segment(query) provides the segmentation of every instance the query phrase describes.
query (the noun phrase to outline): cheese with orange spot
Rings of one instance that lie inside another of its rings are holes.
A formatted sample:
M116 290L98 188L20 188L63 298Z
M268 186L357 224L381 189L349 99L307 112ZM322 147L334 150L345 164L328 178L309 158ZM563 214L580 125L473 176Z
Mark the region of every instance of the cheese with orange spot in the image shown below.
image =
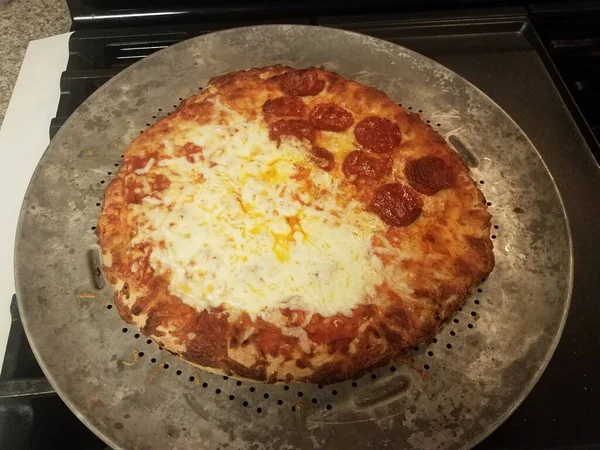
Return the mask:
M372 248L372 236L385 227L376 216L363 210L355 200L344 198L339 189L339 181L307 160L308 147L298 139L284 137L279 145L270 139L263 117L250 121L216 101L215 113L227 118L226 125L208 124L179 130L176 142L166 142L164 146L176 148L188 142L203 147L203 158L191 162L184 157L172 157L148 166L148 173L155 171L168 176L172 184L152 197L159 200L131 206L130 213L138 226L132 244L164 242L164 247L154 246L149 262L156 273L167 276L171 293L199 310L221 306L233 311L246 311L253 317L281 308L298 308L307 312L329 316L339 313L350 314L352 308L374 296L376 287L383 282L383 264Z

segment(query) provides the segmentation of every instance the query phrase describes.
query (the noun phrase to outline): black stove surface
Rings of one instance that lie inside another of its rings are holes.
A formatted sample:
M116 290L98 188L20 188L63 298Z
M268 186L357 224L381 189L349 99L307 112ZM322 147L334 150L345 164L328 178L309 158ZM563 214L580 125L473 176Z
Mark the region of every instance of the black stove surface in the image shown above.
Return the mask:
M453 70L480 88L509 113L536 145L554 177L566 206L574 239L575 275L571 310L563 336L555 355L539 383L515 413L495 432L476 448L483 450L508 449L600 450L600 421L596 412L600 399L600 369L594 352L600 348L600 305L597 294L597 270L600 266L599 241L592 231L594 220L600 217L600 204L591 195L600 193L600 172L590 150L598 151L597 141L600 110L590 102L599 77L585 77L593 59L588 55L583 60L585 70L578 71L566 52L557 54L551 40L561 37L564 47L569 40L566 30L558 33L550 26L561 10L556 4L538 7L491 10L456 11L449 13L389 13L385 15L315 15L291 14L282 19L270 16L255 20L199 22L197 15L179 17L177 21L165 20L162 25L136 26L149 19L125 20L122 10L114 19L104 19L114 28L94 29L87 22L71 36L69 64L61 79L61 97L56 119L52 123L50 132L52 137L68 117L92 92L125 67L166 46L203 33L236 26L263 23L307 23L347 29L389 40L428 56ZM13 324L6 356L0 379L0 448L21 449L102 449L106 447L73 415L53 392L32 355L21 325L16 305L13 301ZM587 94L578 97L574 89L583 79ZM570 72L562 78L554 66L570 66ZM572 16L559 24L570 21L572 30L579 19ZM587 24L594 10L588 9L584 18ZM92 0L85 8L95 8ZM584 35L582 26L577 37Z

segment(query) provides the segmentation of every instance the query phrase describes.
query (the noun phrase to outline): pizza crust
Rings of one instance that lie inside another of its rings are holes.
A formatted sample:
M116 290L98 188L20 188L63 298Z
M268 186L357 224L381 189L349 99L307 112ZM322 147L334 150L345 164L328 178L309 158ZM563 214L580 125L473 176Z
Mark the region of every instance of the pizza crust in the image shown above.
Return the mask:
M183 101L176 111L150 127L132 143L125 153L125 163L107 190L97 232L104 257L104 274L115 289L115 303L123 320L136 325L164 348L208 371L269 382L292 381L326 384L357 377L376 366L400 358L414 346L431 340L463 302L468 292L491 272L495 263L490 239L490 217L484 197L471 178L460 156L416 114L407 113L382 92L313 67L301 72L282 65L227 74L210 80L206 90ZM153 168L173 153L197 164L202 149L190 143L165 144L168 137L171 141L184 131L227 119L220 107L234 111L248 121L258 121L269 128L270 138L278 143L296 140L310 153L308 160L316 165L307 171L323 170L338 181L344 193L359 201L367 213L384 220L371 241L381 262L385 283L376 287L376 294L360 299L351 312L327 315L285 307L255 315L223 305L200 310L173 294L168 275L156 273L151 262L154 246L135 242L139 224L130 212L146 198L169 188L171 181ZM350 152L360 151L391 164L391 169L363 172L343 170L344 160ZM382 135L376 123L398 128ZM350 172L374 173L377 180ZM351 125L347 116L332 107L331 104L352 117ZM405 198L414 198L409 206ZM402 205L397 193L402 192Z

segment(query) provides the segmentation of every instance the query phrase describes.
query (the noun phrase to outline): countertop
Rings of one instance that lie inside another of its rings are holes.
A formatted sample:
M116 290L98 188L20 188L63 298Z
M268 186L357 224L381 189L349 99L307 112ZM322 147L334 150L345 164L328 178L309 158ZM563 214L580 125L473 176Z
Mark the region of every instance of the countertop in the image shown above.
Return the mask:
M67 32L70 28L71 22L66 0L7 0L0 0L0 126L1 126L29 41Z

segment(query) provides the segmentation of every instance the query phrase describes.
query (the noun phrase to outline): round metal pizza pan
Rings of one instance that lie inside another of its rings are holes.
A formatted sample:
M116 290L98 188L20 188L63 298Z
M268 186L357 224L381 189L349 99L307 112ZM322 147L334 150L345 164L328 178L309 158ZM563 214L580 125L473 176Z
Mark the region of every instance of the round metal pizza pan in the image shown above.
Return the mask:
M567 219L557 189L536 149L516 124L482 92L451 71L418 54L388 42L340 30L316 27L275 25L233 29L191 39L149 56L110 80L77 109L55 137L39 163L24 200L18 228L15 259L18 297L26 333L40 365L63 400L88 427L115 449L327 449L348 448L464 449L473 447L510 415L538 381L558 342L568 310L573 272L571 242ZM469 163L472 175L486 195L493 218L496 267L488 279L469 298L455 318L428 347L414 350L412 363L380 368L360 379L331 386L298 385L267 385L207 374L165 352L120 320L112 302L112 291L98 275L95 227L105 189L118 169L123 152L134 137L204 85L212 75L277 63L298 67L319 66L377 88L408 109L421 114Z

